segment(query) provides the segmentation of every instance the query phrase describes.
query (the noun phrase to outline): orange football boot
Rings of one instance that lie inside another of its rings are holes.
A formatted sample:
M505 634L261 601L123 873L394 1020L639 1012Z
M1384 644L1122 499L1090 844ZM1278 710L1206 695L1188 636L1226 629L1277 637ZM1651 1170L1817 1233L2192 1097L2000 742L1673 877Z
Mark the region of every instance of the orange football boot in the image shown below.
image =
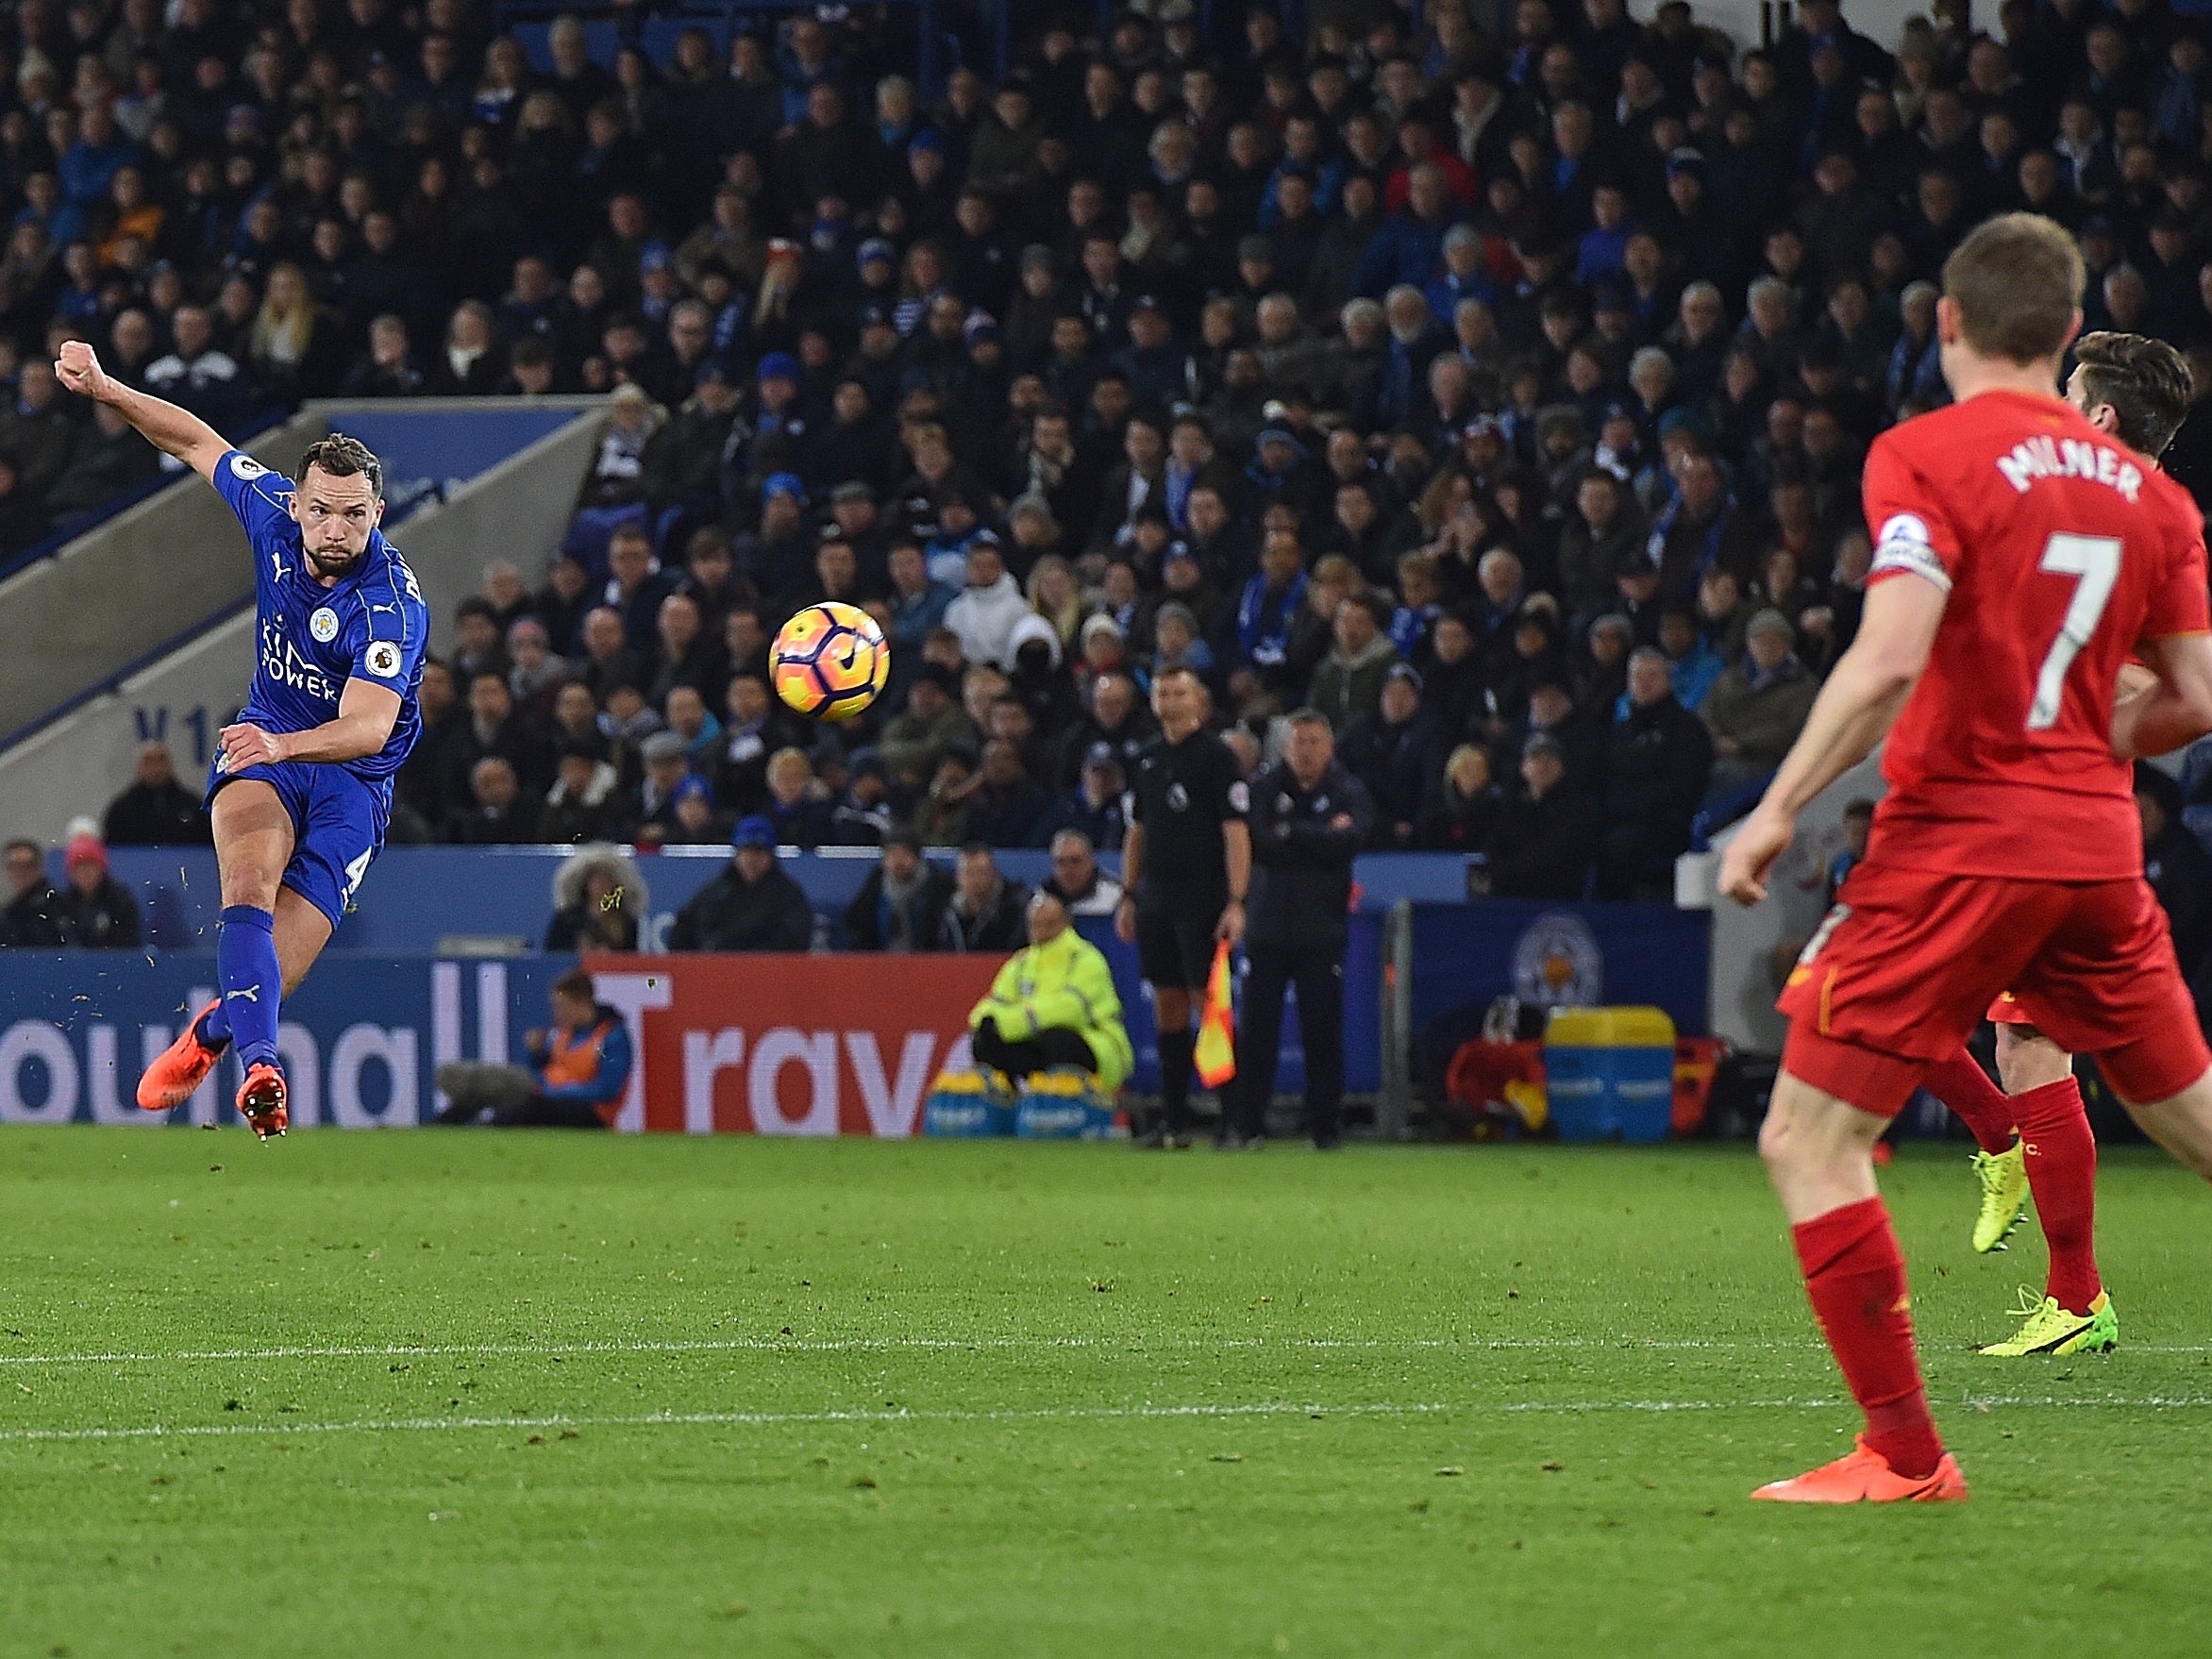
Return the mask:
M151 1112L166 1112L186 1102L204 1081L227 1047L227 1043L210 1048L201 1043L198 1032L201 1021L220 1005L212 1001L189 1022L175 1042L145 1071L138 1084L136 1098L139 1108Z
M1946 1452L1932 1474L1916 1480L1897 1475L1885 1460L1868 1447L1863 1435L1856 1437L1852 1453L1797 1477L1763 1485L1751 1495L1755 1500L1810 1503L1835 1503L1910 1501L1961 1501L1969 1498L1969 1489L1954 1457Z
M237 1096L237 1107L261 1141L285 1134L288 1123L287 1090L283 1077L276 1067L266 1063L258 1063L249 1068Z

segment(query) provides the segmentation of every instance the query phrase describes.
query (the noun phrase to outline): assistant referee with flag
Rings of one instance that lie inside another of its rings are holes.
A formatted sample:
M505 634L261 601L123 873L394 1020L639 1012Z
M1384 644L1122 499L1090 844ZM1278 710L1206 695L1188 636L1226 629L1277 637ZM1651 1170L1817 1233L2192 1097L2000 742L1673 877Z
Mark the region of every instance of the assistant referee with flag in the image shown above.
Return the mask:
M1189 1098L1196 1043L1191 1024L1194 994L1205 988L1218 942L1241 943L1251 872L1251 846L1246 820L1249 793L1235 754L1220 737L1204 727L1210 697L1195 672L1177 666L1155 677L1151 701L1163 733L1139 754L1131 779L1123 856L1125 897L1114 916L1118 937L1137 947L1141 973L1152 991L1161 1074L1162 1114L1140 1146L1181 1148L1190 1146ZM1232 1134L1232 1114L1222 1113L1222 1133Z

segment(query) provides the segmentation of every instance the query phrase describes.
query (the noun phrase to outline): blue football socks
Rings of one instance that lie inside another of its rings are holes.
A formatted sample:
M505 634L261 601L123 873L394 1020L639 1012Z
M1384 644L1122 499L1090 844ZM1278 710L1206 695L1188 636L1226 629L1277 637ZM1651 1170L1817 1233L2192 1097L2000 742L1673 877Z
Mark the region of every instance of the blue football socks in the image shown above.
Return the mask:
M253 906L226 906L222 912L217 954L223 998L217 1014L203 1029L211 1037L219 1034L215 1020L220 1019L234 1037L243 1064L276 1064L281 978L273 934L273 913Z

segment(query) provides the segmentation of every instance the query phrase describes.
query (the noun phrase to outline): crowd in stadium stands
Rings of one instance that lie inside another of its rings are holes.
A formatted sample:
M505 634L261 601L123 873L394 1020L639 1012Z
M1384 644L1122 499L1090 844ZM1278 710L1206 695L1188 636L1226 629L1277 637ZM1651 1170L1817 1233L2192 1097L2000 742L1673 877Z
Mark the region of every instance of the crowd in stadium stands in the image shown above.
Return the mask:
M613 393L571 533L550 563L494 562L422 684L425 738L400 775L393 839L472 843L619 841L796 844L1044 846L1064 830L1111 848L1156 672L1192 666L1248 763L1273 752L1288 712L1315 706L1377 804L1375 846L1478 854L1476 882L1500 895L1664 897L1701 809L1724 813L1775 765L1857 623L1869 555L1856 492L1867 444L1889 423L1945 399L1932 322L1942 260L1980 216L2027 206L2077 230L2090 271L2087 322L2212 346L2207 29L2155 0L2007 0L1977 33L1952 0L1880 44L1818 0L1768 49L1737 50L1672 0L1638 25L1617 0L1518 0L1498 11L1455 0L1318 8L1310 39L1290 40L1272 7L1215 8L1221 39L1205 42L1190 0L1152 0L1085 39L1093 13L1022 9L1017 67L997 85L962 67L933 101L917 94L902 13L795 14L718 52L706 29L683 31L665 63L628 46L602 66L573 18L552 25L548 75L463 0L293 0L254 19L222 0L20 0L0 161L17 213L0 285L16 403L0 416L0 535L11 541L151 464L99 411L56 404L46 348L83 333L117 374L223 422L308 394ZM894 643L890 693L850 727L809 727L766 689L764 645L796 607L831 597L866 605ZM880 922L908 945L924 935L887 852Z

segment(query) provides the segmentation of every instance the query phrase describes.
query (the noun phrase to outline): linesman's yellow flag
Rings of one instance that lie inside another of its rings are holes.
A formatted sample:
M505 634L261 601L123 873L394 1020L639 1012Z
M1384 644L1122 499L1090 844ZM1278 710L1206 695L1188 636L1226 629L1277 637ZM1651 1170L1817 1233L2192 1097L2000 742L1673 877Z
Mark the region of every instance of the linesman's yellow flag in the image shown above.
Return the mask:
M1202 1085L1216 1089L1235 1077L1234 1040L1230 947L1226 940L1219 943L1211 969L1195 1049L1196 1069Z

